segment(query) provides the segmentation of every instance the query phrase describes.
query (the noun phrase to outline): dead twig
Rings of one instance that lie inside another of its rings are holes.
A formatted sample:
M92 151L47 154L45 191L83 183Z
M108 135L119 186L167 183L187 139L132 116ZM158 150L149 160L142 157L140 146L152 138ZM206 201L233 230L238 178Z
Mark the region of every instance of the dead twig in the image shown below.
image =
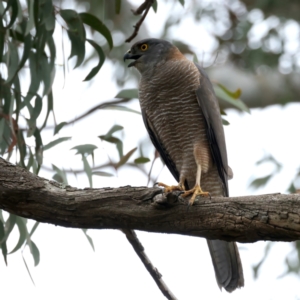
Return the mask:
M108 101L104 103L102 103L92 108L83 114L73 120L71 120L64 126L72 124L84 118L97 110L102 109L104 109L110 106L113 106L119 104L128 102L132 100L133 99L126 98L124 98L119 100L113 101Z
M143 13L143 14L141 18L133 27L135 28L134 31L130 37L125 40L127 43L132 41L137 35L140 28L140 27L145 19L153 3L153 0L146 0L134 11L133 9L132 11L134 15L139 15Z
M86 117L96 111L100 109L103 109L107 108L111 106L112 107L119 104L124 103L126 103L132 100L131 98L121 98L123 99L114 100L105 102L97 105L81 115L74 119L67 122L66 123L64 126L64 127L75 123L80 120ZM56 126L48 126L43 129L52 129ZM25 128L18 128L22 131L26 131L29 129Z
M135 232L135 231L127 229L121 229L121 231L125 234L127 239L141 260L147 270L150 274L160 290L167 299L171 300L175 300L177 299L169 289L165 283L162 279L162 276L157 269L153 265L147 256L144 250L144 248L138 238Z

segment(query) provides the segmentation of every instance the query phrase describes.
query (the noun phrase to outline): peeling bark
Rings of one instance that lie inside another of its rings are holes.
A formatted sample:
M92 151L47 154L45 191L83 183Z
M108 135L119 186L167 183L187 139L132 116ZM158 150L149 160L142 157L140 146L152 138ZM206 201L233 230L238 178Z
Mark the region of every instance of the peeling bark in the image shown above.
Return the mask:
M0 158L0 208L17 215L39 221L66 227L104 229L134 229L153 232L171 233L203 237L210 239L221 239L229 241L248 242L253 242L261 240L282 241L291 241L300 239L300 194L284 195L278 194L224 198L218 197L210 199L200 197L192 207L187 207L187 202L175 193L164 195L160 188L135 187L128 186L119 188L79 189L68 186L64 187L57 183L37 176Z

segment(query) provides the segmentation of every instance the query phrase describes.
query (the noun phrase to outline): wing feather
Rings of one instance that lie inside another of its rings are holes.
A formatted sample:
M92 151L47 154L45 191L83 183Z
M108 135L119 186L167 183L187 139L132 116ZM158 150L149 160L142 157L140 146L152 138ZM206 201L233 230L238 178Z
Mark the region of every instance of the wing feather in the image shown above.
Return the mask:
M224 131L221 118L219 106L213 87L205 71L197 63L196 65L200 73L200 87L196 90L196 94L199 105L201 108L206 124L206 128L207 136L209 143L213 159L217 167L219 175L223 183L225 191L225 195L228 197L229 196L228 185L228 167L226 146L225 139Z

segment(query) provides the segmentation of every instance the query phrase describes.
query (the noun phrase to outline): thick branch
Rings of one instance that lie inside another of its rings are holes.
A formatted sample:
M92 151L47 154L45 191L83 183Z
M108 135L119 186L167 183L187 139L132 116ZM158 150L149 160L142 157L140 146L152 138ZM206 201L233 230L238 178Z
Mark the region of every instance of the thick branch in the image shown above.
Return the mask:
M124 228L155 232L172 233L204 237L210 239L234 240L241 242L254 242L260 240L285 241L291 241L300 239L300 195L279 195L281 194L225 198L201 198L193 206L188 209L185 201L173 194L164 196L159 188L135 187L108 188L80 190L69 186L63 188L57 183L34 175L19 167L13 165L0 158L0 208L12 213L39 221L67 227L81 228L112 229Z

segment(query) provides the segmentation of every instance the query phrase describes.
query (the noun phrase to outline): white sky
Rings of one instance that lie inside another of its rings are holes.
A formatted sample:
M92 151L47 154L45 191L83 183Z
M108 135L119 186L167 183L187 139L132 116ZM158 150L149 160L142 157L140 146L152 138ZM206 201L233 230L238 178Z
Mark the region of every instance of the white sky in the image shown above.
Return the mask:
M27 248L23 252L36 285L32 284L25 268L20 251L8 257L8 268L0 258L1 299L83 299L137 299L165 299L121 232L110 230L89 230L88 233L93 239L97 251L93 252L81 230L61 228L41 223L33 237L41 253L41 261L38 267L33 267L33 261ZM299 284L299 277L293 276L276 279L285 271L284 260L293 247L288 243L276 243L262 269L258 280L253 280L252 266L260 260L263 255L265 242L239 245L244 269L246 287L231 294L220 292L215 281L213 268L206 243L204 239L172 235L138 232L139 237L150 259L162 274L165 281L175 295L180 299L300 299ZM299 166L300 145L296 129L300 127L300 104L290 104L285 107L274 106L261 110L252 110L250 115L229 110L227 120L232 124L225 128L230 165L234 172L234 178L230 183L230 192L232 196L278 192L285 193ZM83 121L63 129L58 136L72 136L72 140L45 152L44 162L50 167L52 162L59 167L79 169L82 165L81 158L68 149L80 144L88 143L97 145L99 149L94 153L96 162L106 161L107 153L114 158L114 148L99 141L98 135L105 134L112 125L117 124L124 126L124 152L128 151L147 138L140 115L118 112L99 111ZM58 72L55 84L55 106L57 122L67 121L78 115L104 100L112 99L117 93L110 70L110 63L106 63L97 78L90 83L82 83L85 74L79 70L69 71L64 88L62 74ZM94 177L94 187L132 185L137 186L146 184L147 179L137 172L124 167L112 178ZM267 175L273 169L269 166L256 167L255 163L266 154L271 153L283 166L282 171L264 189L253 191L248 188L251 178ZM159 29L159 20L164 20L164 7L160 4L157 16L150 12L148 23L155 24L153 37ZM89 185L86 176L69 176L69 184L82 188ZM158 180L169 183L175 182L165 167ZM13 248L17 240L17 235L13 235L8 242L9 249ZM39 175L50 179L52 174L42 170ZM53 139L51 130L46 132L45 141ZM158 161L153 172L159 174L161 166ZM138 101L134 101L129 106L139 110ZM145 151L151 155L152 147Z

